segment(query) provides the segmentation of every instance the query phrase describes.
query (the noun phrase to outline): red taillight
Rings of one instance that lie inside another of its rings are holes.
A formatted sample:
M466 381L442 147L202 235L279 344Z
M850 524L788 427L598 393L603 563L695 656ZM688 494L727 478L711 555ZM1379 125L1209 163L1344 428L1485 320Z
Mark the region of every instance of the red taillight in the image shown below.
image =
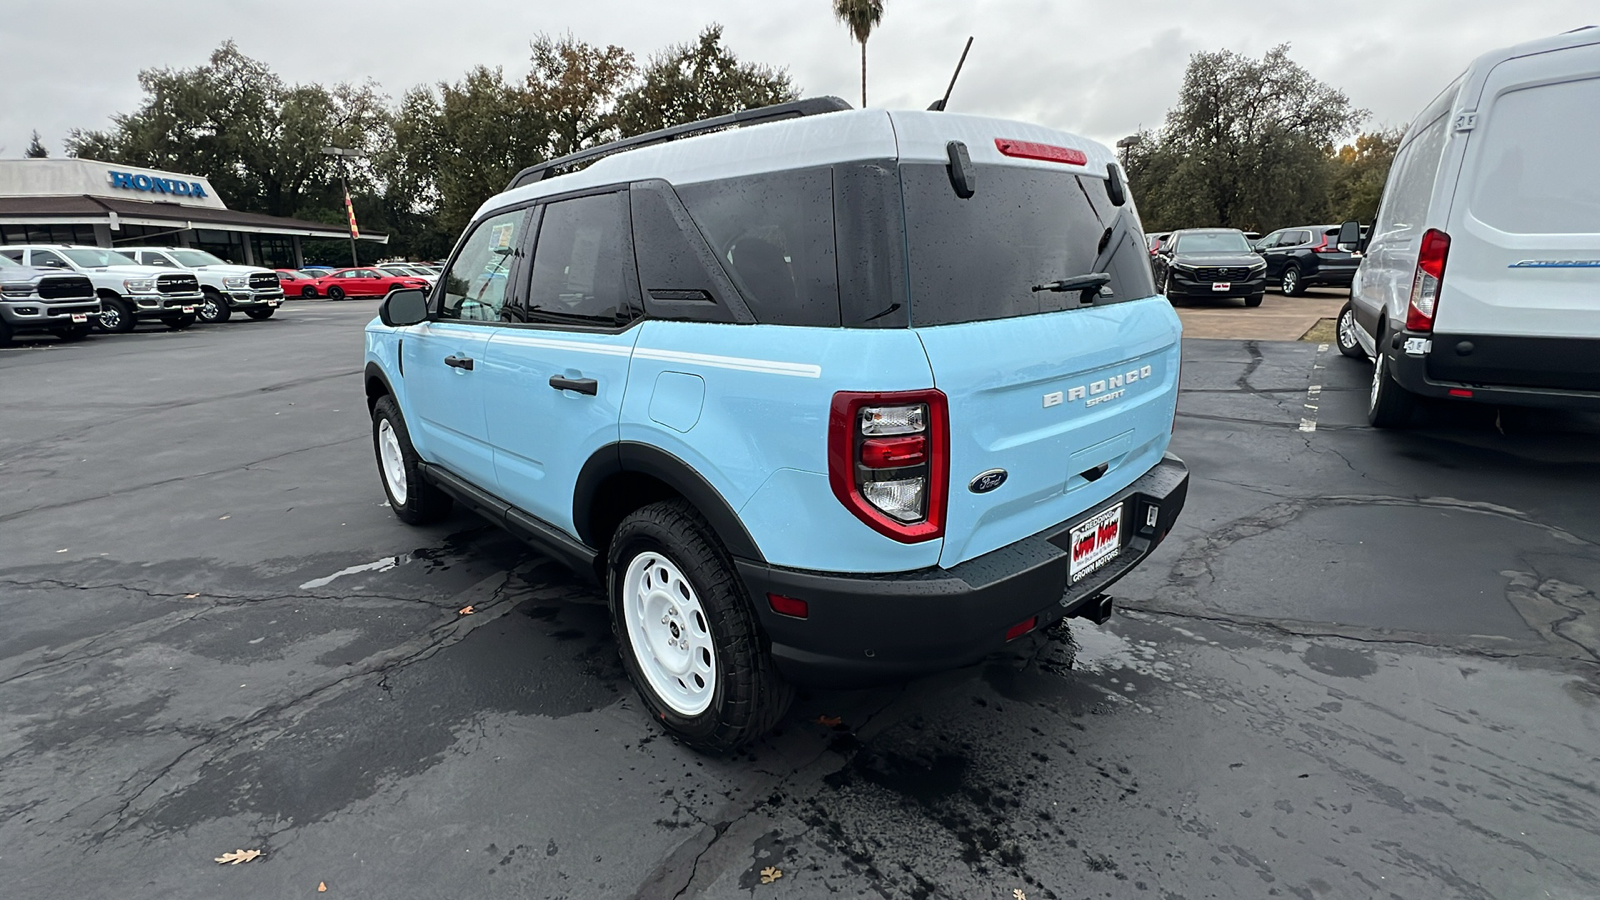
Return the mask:
M1079 150L1040 143L997 138L995 144L1000 153L1009 157L1055 162L1082 166L1087 164L1087 155Z
M838 500L857 517L878 532L905 544L942 537L946 512L949 450L947 398L937 389L916 391L873 393L840 392L834 395L829 420L829 483Z
M776 594L768 593L769 604L773 611L779 614L796 618L804 619L808 617L809 610L807 601Z
M1008 642L1016 639L1030 632L1036 627L1037 621L1037 616L1034 616L1009 628L1006 633L1006 641Z
M869 468L880 469L919 465L925 462L927 457L926 450L927 440L924 434L906 437L890 438L868 438L862 442L860 458L861 464Z
M1420 243L1419 254L1407 311L1406 326L1408 330L1427 333L1432 330L1447 260L1450 243L1449 235L1437 229L1429 229L1423 235Z
M1473 397L1473 391L1469 389L1448 389L1448 396L1460 398L1469 398Z

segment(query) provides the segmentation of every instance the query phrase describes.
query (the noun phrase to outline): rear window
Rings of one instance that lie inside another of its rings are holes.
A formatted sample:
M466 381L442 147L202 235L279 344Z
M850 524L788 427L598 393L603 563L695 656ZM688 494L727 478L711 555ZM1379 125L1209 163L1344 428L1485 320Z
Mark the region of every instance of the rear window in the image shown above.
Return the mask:
M1492 107L1480 139L1477 185L1472 201L1472 215L1496 229L1518 234L1586 234L1600 232L1600 178L1595 169L1595 154L1600 145L1600 79L1589 79L1522 89L1502 95Z
M1033 291L1034 287L1100 270L1112 277L1097 303L1143 298L1154 294L1148 255L1139 223L1130 206L1114 207L1108 198L1103 179L1034 168L976 165L975 194L963 200L953 190L946 165L906 164L901 166L911 303L910 321L916 327L1010 318L1082 307L1079 292Z

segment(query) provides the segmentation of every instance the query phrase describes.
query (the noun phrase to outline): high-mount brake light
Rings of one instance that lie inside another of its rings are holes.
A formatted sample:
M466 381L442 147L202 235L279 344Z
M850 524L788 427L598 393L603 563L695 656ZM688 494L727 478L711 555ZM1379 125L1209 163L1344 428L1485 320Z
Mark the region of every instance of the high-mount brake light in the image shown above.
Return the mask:
M879 393L840 392L834 395L829 422L829 482L838 500L859 519L883 535L907 544L942 537L947 504L949 443L947 398L941 391L931 390Z
M1008 157L1037 160L1082 166L1087 165L1087 155L1080 150L1033 142L996 138L995 144L1000 153Z
M1451 240L1446 233L1437 229L1429 229L1423 234L1419 247L1419 254L1407 309L1406 324L1407 330L1431 334L1436 314Z

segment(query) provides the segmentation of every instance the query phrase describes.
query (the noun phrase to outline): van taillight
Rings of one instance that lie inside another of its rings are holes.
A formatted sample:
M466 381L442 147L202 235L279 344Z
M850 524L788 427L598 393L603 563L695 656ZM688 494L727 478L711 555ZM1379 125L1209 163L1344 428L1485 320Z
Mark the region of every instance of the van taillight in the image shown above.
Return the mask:
M949 451L947 398L938 390L874 393L841 392L834 394L829 421L829 479L834 494L847 509L876 531L903 543L920 542L942 536L946 511Z
M1437 229L1428 229L1422 237L1407 311L1406 324L1407 330L1427 333L1432 331L1450 244L1449 235Z

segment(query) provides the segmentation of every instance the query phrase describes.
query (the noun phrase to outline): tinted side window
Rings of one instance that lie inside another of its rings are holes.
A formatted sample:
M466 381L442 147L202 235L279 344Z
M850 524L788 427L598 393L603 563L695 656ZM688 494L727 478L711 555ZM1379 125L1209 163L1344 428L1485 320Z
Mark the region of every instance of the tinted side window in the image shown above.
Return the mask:
M754 321L671 187L664 180L633 184L630 195L635 254L646 309L651 317L669 320L725 322Z
M834 233L832 171L825 168L769 173L682 186L676 192L759 322L771 324L837 326L840 320Z
M1282 242L1283 246L1298 246L1310 243L1311 240L1310 231L1296 231L1286 234Z
M554 202L545 206L534 257L526 311L528 321L615 326L628 323L635 315L638 300L632 244L628 195L622 191Z
M488 322L501 322L513 262L519 245L521 227L527 210L519 209L490 216L474 227L463 241L457 255L441 280L440 319Z
M62 257L52 251L44 250L33 250L30 256L30 264L36 267L69 268L68 264Z

